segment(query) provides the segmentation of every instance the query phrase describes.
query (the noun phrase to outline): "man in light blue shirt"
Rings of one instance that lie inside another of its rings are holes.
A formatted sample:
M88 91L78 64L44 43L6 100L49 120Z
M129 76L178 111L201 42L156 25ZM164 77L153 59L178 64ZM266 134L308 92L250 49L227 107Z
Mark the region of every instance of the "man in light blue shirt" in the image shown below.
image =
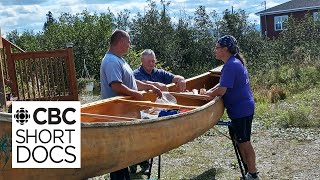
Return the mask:
M133 75L133 72L129 65L125 60L121 58L109 51L105 56L102 62L101 67L101 82L103 82L101 85L101 95L103 99L121 95L112 89L112 83L120 83L126 85L129 89L138 91L138 89L136 81Z
M103 99L121 95L127 95L132 97L137 100L143 100L143 94L139 90L151 90L155 93L160 97L162 96L161 90L152 85L147 84L137 80L134 77L133 72L129 65L122 57L129 52L130 44L130 38L128 33L122 30L115 30L111 36L110 45L109 51L107 53L104 57L101 64L100 69L101 91L101 95ZM110 180L130 180L128 168L126 168L110 173Z

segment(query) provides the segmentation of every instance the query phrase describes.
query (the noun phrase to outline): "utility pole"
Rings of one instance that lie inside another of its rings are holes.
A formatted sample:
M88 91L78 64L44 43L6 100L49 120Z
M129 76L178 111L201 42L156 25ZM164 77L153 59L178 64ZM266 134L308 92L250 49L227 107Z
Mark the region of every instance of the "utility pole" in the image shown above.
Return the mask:
M265 13L265 36L266 38L268 34L267 31L267 20L266 7L266 0L264 1Z
M161 0L161 2L163 6L163 16L162 14L163 17L161 18L165 18L165 12L166 14L165 9L165 0Z
M163 14L165 18L165 4L163 4L163 8L164 14Z
M231 11L233 15L233 9L234 7L232 5L232 11Z

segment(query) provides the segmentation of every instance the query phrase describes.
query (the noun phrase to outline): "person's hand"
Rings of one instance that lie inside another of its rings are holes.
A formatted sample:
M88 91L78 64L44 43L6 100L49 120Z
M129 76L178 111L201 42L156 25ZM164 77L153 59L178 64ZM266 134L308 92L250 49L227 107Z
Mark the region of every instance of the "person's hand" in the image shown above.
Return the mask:
M212 98L209 99L212 99L216 96L213 95L213 91L207 90L209 91L207 91L202 95L206 95Z
M162 97L162 93L160 89L153 85L149 85L151 86L150 90L152 90L160 99Z
M210 96L211 92L212 91L207 90L209 91L207 91L202 95L206 95Z
M186 90L186 82L183 78L182 80L178 81L176 84L178 91L183 92Z
M206 89L205 88L201 88L199 92L200 95L205 95L206 93Z
M168 89L166 85L162 83L157 82L153 84L162 91L168 91Z
M212 91L211 93L211 91L206 91L206 89L205 88L201 88L200 91L200 95L208 96L204 99L207 101L210 101L215 98L215 96L211 96Z
M208 101L210 101L215 98L216 97L214 97L207 95L206 96L205 100Z
M142 101L144 100L142 92L138 91L134 91L136 92L132 93L132 95L131 95L135 100Z

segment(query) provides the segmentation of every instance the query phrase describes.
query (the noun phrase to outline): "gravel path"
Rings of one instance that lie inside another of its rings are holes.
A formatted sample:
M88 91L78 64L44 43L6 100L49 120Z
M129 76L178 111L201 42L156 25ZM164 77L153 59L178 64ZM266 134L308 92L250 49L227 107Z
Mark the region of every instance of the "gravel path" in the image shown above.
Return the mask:
M83 96L85 95L80 96L80 100L81 104L84 104L92 102L99 100L100 100L100 96L95 96L91 94L86 94L88 95Z

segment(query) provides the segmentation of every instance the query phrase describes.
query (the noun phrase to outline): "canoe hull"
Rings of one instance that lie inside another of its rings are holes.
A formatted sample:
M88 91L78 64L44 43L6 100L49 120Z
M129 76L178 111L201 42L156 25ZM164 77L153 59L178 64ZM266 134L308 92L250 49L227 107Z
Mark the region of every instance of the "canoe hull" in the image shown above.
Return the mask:
M175 115L151 120L140 120L127 122L99 123L82 123L81 136L81 169L11 169L11 153L9 160L6 165L4 159L5 153L0 151L0 180L11 179L53 179L84 179L100 175L111 172L159 155L164 153L190 141L201 135L214 126L222 115L224 110L223 102L219 97L212 101L198 108L185 113ZM0 138L11 134L11 121L0 121Z

